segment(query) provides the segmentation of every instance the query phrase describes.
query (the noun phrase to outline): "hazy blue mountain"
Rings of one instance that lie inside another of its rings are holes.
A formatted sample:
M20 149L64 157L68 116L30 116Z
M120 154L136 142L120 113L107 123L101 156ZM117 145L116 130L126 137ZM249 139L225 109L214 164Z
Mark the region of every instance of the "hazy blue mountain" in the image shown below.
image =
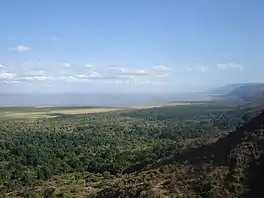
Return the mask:
M264 98L264 83L248 83L250 84L245 84L239 87L238 87L232 91L226 94L225 96L229 98L233 98L246 99L255 99Z
M242 86L246 84L247 83L237 83L235 84L229 84L222 87L216 88L212 90L209 91L209 94L218 94L220 95L227 94Z

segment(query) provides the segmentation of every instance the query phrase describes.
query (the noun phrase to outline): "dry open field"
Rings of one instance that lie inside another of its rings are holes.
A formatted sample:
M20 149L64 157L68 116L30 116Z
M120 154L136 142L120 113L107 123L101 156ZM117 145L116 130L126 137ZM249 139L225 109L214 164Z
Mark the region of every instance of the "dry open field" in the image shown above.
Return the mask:
M78 115L94 113L100 113L116 111L125 110L131 110L146 109L151 108L168 106L185 105L189 105L192 103L188 102L168 102L170 103L165 103L154 105L135 106L119 107L4 107L0 108L0 118L42 118L55 117L58 115Z

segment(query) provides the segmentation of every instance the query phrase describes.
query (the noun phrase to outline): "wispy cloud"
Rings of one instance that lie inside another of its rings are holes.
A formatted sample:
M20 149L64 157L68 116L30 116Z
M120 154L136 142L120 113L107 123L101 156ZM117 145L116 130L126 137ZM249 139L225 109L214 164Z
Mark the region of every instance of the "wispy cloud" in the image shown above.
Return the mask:
M206 66L200 66L199 65L198 70L203 73L211 71L211 68Z
M76 74L75 77L78 78L86 79L88 77L86 75L78 74Z
M14 84L19 82L16 80L17 75L16 73L8 72L0 72L0 83L9 84Z
M22 45L17 45L19 46L9 48L8 50L14 52L27 52L32 50L32 48L28 46Z
M27 72L28 75L33 76L45 76L47 73L47 71L43 70L31 70Z
M94 65L90 64L85 64L84 67L88 69L90 69L94 68Z
M46 71L42 70L30 70L28 71L22 71L19 73L3 71L0 71L0 82L3 83L19 83L31 81L48 81L56 79L54 77L49 75Z
M94 78L101 77L103 76L99 73L95 71L91 72L88 74L89 79L90 78Z
M19 77L18 80L19 81L43 81L52 80L55 78L48 76L21 76L23 77Z
M243 66L239 64L233 63L225 63L221 64L217 64L212 66L204 66L188 67L183 69L184 71L191 72L199 72L203 73L212 72L222 71L237 70L242 70L243 68Z
M69 78L73 78L72 77L76 80L88 80L97 79L101 79L105 78L99 73L94 71L90 72L86 73L88 74L80 74L70 75Z
M39 62L29 61L25 67L23 62L20 64L24 67L10 67L7 72L3 67L0 77L0 81L10 82L11 83L16 81L21 83L25 82L30 83L39 82L52 83L53 85L60 82L72 82L70 83L79 82L94 82L103 83L107 82L110 83L114 83L117 81L128 83L141 84L156 84L162 84L161 80L162 81L166 79L165 77L169 74L171 70L169 68L162 65L156 65L152 67L121 67L117 66L99 67L95 67L90 64L72 63L63 61L53 62Z
M207 73L205 72L208 72L213 71L212 67L206 66L198 66L194 67L188 67L183 69L183 71L190 72Z
M54 77L49 75L47 71L43 70L29 70L31 71L26 71L24 74L17 77L17 80L22 81L48 81L56 79Z
M58 41L62 39L58 36L53 35L49 37L49 40L54 41Z
M127 70L121 67L115 66L110 66L106 69L110 72L113 73L118 73L116 74L123 73Z
M0 63L0 82L11 83L34 83L36 82L48 84L52 83L55 87L58 84L65 82L74 83L101 83L144 84L161 85L172 80L173 75L179 74L186 75L186 76L195 74L196 75L215 73L219 72L238 71L242 70L243 68L240 64L230 63L222 64L204 65L200 64L186 65L188 67L175 67L171 68L163 65L153 65L152 67L144 66L121 66L117 65L105 66L97 66L95 67L91 64L85 64L85 62L50 61L49 62L41 61L28 61L27 64L21 61L21 65L8 63L8 67Z
M185 68L184 70L188 72L192 72L196 70L193 68Z
M122 76L157 76L167 74L168 70L170 70L166 67L161 65L157 66L156 66L149 68L124 68L120 67L112 66L108 68L109 72L113 74L113 75Z
M169 69L169 68L163 65L157 65L153 67L153 70L160 71L168 71Z
M129 70L123 70L125 71L118 73L121 75L136 76L143 76L150 75L150 72L146 70L142 69L131 69Z
M60 76L56 79L60 81L73 82L86 80L86 78L81 78L71 75L69 76Z
M60 64L64 67L68 68L72 67L72 64L68 62L63 62Z
M141 84L145 84L158 85L164 85L167 83L160 81L146 80L148 81L142 81L138 83Z
M0 83L3 84L20 84L20 81L14 80L0 80Z
M225 63L223 64L217 64L217 68L223 70L228 70L233 69L242 70L243 68L243 66L239 64L233 63Z

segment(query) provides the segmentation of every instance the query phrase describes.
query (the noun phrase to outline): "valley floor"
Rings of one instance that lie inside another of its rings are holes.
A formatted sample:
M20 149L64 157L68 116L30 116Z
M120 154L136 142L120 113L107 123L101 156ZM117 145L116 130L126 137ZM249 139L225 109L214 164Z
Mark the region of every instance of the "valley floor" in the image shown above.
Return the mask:
M214 102L200 103L196 102L188 105L167 105L159 107L136 109L136 107L106 112L96 113L97 108L77 109L69 107L64 109L56 108L45 108L44 113L59 115L55 118L17 119L16 115L10 119L5 118L0 124L0 194L4 197L74 197L98 198L119 197L143 198L190 197L225 197L229 198L242 197L255 197L264 193L262 189L258 184L264 180L260 176L263 169L264 143L264 115L261 111L263 107L258 104L245 104ZM6 109L1 112L40 113L38 108L26 109L20 108ZM86 110L95 111L90 114L86 114Z

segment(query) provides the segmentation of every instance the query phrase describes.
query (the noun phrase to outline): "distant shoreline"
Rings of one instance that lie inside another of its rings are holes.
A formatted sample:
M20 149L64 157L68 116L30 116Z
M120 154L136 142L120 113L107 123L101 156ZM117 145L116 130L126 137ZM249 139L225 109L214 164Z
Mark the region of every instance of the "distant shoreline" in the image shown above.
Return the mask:
M137 105L133 106L113 107L109 107L87 106L65 106L43 107L17 107L0 107L0 119L3 118L41 118L58 117L80 115L84 115L94 113L104 113L118 111L148 109L153 108L157 108L173 106L186 105L199 104L203 104L203 102L194 101L193 103L190 101L183 102L183 101L178 102L176 101L172 101L170 102L157 104L155 105Z

